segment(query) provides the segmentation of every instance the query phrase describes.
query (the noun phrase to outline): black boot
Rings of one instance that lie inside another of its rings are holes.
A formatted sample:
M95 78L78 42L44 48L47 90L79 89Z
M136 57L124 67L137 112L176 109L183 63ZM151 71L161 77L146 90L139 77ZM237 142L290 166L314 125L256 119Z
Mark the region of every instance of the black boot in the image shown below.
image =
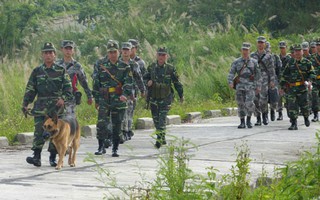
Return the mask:
M98 149L99 150L95 152L95 155L101 155L106 153L106 151L104 145L105 141L102 139L98 139L98 145L99 143Z
M127 140L131 140L131 133L129 133L133 131L128 131L127 133L126 131L127 139Z
M268 120L268 113L263 113L262 116L263 123L264 125L268 125L269 121Z
M313 117L312 122L316 122L319 121L318 115L318 111L315 111L314 114L314 119Z
M279 121L283 120L283 116L281 111L279 111L278 115L279 113L277 120Z
M259 114L257 117L257 123L256 121L255 126L261 126L261 116Z
M119 157L118 153L117 152L119 144L116 143L118 142L114 142L113 144L112 153L112 157Z
M275 112L272 108L271 111L270 115L271 121L275 121Z
M108 147L112 146L112 143L110 139L106 139L105 141L104 139L104 147L106 148L110 148Z
M167 144L165 136L165 132L164 131L161 135L161 143L162 145L166 145Z
M39 149L35 149L37 150L34 150L34 156L32 157L27 157L26 159L27 163L32 164L35 166L40 167L41 165L41 151L43 150Z
M291 119L291 126L287 129L290 130L298 130L297 125L297 120L295 119Z
M55 152L50 152L49 160L50 166L55 167L57 166L56 159L56 157L57 153Z
M238 129L242 129L246 127L245 124L245 119L244 118L240 118L240 122L241 122L239 126L238 125Z
M247 116L247 121L246 122L247 128L252 128L251 117L252 116Z
M157 134L157 139L156 140L155 147L159 149L161 146L161 138L160 134Z
M310 122L308 118L309 117L304 117L304 122L306 127L309 127L310 126Z

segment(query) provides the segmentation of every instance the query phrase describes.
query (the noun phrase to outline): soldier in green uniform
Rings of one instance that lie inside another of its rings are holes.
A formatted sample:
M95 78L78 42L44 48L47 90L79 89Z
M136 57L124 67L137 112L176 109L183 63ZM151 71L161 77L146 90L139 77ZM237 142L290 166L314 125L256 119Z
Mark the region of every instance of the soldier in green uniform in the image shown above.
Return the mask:
M289 130L298 130L297 124L297 120L299 113L299 106L304 117L304 122L307 127L311 124L308 118L310 113L309 106L308 90L311 85L311 81L314 80L315 76L311 61L310 61L303 57L302 48L300 44L296 44L298 45L294 45L294 53L295 59L290 59L287 65L283 71L283 74L280 82L282 89L286 91L287 95L288 111L288 115L290 119L291 123ZM283 91L280 92L283 93Z
M109 40L107 44L107 57L104 58L97 61L95 65L95 70L93 76L93 94L95 101L96 107L98 110L97 137L99 146L97 152L94 153L97 155L101 155L106 153L105 148L105 142L108 138L108 134L112 134L112 157L117 157L119 156L117 152L119 146L121 130L121 126L127 105L127 100L132 97L132 73L129 65L119 60L119 43L113 40ZM107 126L111 123L112 128Z
M312 55L317 53L317 48L316 43L317 42L314 41L310 42L310 52Z
M316 40L317 53L313 54L312 58L311 59L314 69L316 75L316 79L313 83L312 94L312 110L314 114L314 116L312 120L312 122L316 122L320 120L319 119L318 113L320 109L320 103L319 99L320 91L320 38Z
M261 88L261 74L259 66L256 60L250 57L250 49L251 45L248 43L243 43L241 50L242 57L238 58L232 63L228 78L229 87L235 89L236 89L236 99L238 106L238 115L240 118L240 124L237 128L246 128L244 127L252 128L251 117L255 110L255 106L254 102L255 94L259 93ZM234 85L235 75L236 77L236 85ZM247 118L245 123L245 117Z
M150 98L150 107L152 116L156 129L157 140L156 141L155 147L159 148L166 143L165 135L166 133L166 118L172 102L174 97L174 93L172 88L172 84L173 84L180 98L180 102L183 102L184 98L183 93L183 87L180 81L175 67L167 63L168 53L166 47L162 47L157 49L157 61L153 63L147 68L147 72L144 77L147 83L148 91L148 95Z
M130 58L131 48L132 50L132 44L128 42L122 42L121 56L120 60L130 65L130 67L133 77L133 86L132 90L134 99L128 99L127 104L128 107L125 114L122 126L122 134L124 137L124 139L130 140L133 135L134 135L132 130L133 118L134 110L136 103L138 90L143 98L145 95L145 87L140 69L140 68L137 62Z
M309 47L309 43L307 42L302 42L301 46L302 46L303 53L303 57L311 61L311 56L312 56L309 51L310 50Z
M53 44L47 41L42 48L42 56L44 63L33 70L28 81L23 101L22 110L26 116L28 112L28 105L32 103L37 96L37 98L31 111L34 116L34 121L35 127L33 144L32 149L34 153L33 157L27 157L26 161L30 164L39 167L41 166L41 153L45 140L43 134L43 124L45 120L45 117L48 113L49 115L56 114L61 115L63 111L64 102L72 100L73 97L70 79L64 67L58 65L54 62L56 55L56 50ZM50 141L49 150L51 154L57 152L54 146ZM52 163L50 163L53 167Z
M291 58L290 55L287 54L287 46L285 41L280 41L279 43L280 53L279 55L282 65L281 71L276 75L279 75L278 79L279 81L280 82L283 69L285 68L288 62ZM283 108L283 98L284 98L286 94L280 95L279 93L279 100L277 109L278 115L278 116L277 120L279 121L283 120L283 112L282 114Z

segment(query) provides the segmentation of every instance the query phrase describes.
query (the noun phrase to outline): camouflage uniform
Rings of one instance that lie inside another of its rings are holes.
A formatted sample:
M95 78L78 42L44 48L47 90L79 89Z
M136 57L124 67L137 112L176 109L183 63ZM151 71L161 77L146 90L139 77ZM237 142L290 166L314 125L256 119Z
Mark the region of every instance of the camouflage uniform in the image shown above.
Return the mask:
M318 117L318 113L320 109L320 103L319 99L320 91L320 54L316 53L318 54L314 54L311 60L313 65L316 77L316 79L313 83L312 94L312 105L311 107L314 114L314 118L311 120L314 122L319 121Z
M138 63L142 76L144 76L146 72L145 61L138 56L137 55L133 58L132 58L134 61ZM128 42L132 44L133 47L138 48L139 46L139 42L137 40L133 39L129 39Z
M56 107L57 101L61 98L67 101L73 100L72 91L70 79L66 71L63 67L54 63L49 69L43 64L35 68L32 72L29 79L27 84L26 89L23 100L23 107L26 107L30 104L37 98L31 111L32 115L34 115L34 127L35 127L33 144L32 146L32 150L39 153L39 157L40 156L45 140L43 136L43 124L45 120L45 115L52 115L54 112L60 115L63 114L63 109ZM52 43L45 43L43 51L56 51ZM54 146L50 141L49 148L49 152L57 152Z
M130 140L133 134L132 130L133 118L134 111L136 104L137 91L139 90L141 93L145 93L145 86L143 81L143 77L140 70L139 66L136 62L131 59L129 63L133 77L133 91L132 91L134 99L129 99L127 102L127 107L122 126L123 136L128 138ZM122 61L121 57L120 60Z
M118 148L120 140L121 128L121 124L127 107L127 103L120 101L120 96L123 95L128 99L132 97L132 74L130 68L130 66L119 60L113 65L106 57L97 61L95 65L95 71L93 75L93 91L92 91L95 101L99 105L98 112L97 137L99 144L99 151L104 148L104 141L109 138L108 135L111 135L112 130L113 150L113 155L116 155ZM119 48L118 44L114 41L109 41L107 45L108 51L118 50ZM122 92L118 92L117 86L120 87L122 84ZM109 127L109 124L112 124L112 127ZM110 74L106 71L108 70Z
M65 63L63 59L57 61L57 65L58 64L64 67L69 75L72 82L72 92L74 96L74 97L71 101L67 101L65 104L66 108L66 115L70 116L75 117L76 111L75 112L76 102L75 95L79 95L80 94L76 86L79 80L80 85L83 87L85 92L88 99L92 99L92 96L91 91L88 85L88 81L85 73L80 63L74 60L73 60L69 63Z
M286 55L286 56L279 55L280 58L282 63L282 68L280 72L278 80L279 80L279 84L280 83L283 69L284 69L291 58L290 55ZM283 107L283 98L285 98L286 94L283 95L285 96L280 96L278 104L277 112L279 112L279 116L277 120L281 120L283 119L282 115ZM286 103L285 106L286 108Z
M159 148L161 144L165 144L166 124L166 118L171 106L174 96L172 85L173 84L181 100L183 97L183 86L180 81L175 67L170 64L166 63L160 67L157 61L148 66L147 72L143 78L147 81L152 80L153 83L151 87L148 88L148 95L150 98L150 107L153 120L156 130L157 137L157 141L156 146ZM162 53L167 54L167 50L164 48L159 48L157 53Z
M314 80L315 76L313 69L312 64L308 59L302 58L301 60L291 59L289 61L283 72L280 84L283 89L286 90L287 95L288 111L288 115L290 119L292 124L289 130L297 130L297 120L299 113L299 106L300 108L305 120L305 125L307 126L311 125L308 119L309 113L309 101L307 88L304 82ZM295 45L294 48L296 51L301 50L301 45Z
M276 77L275 75L274 62L271 54L265 51L263 51L260 55L258 51L251 54L251 57L257 60L261 71L261 75L262 79L261 84L261 92L255 96L255 100L254 102L256 107L255 112L256 117L257 115L258 123L260 120L260 123L255 124L257 125L261 125L261 113L263 114L264 124L267 125L268 123L268 95L269 85L271 82L275 83Z

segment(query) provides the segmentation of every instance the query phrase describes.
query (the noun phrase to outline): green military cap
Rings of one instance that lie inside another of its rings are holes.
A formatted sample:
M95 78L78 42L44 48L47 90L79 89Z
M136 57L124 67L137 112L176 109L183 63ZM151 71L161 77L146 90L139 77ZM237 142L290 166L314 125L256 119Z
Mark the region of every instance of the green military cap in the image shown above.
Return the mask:
M266 38L264 36L260 36L257 38L257 42L261 42L265 43L266 42Z
M130 49L128 50L132 49L132 44L129 42L123 42L122 45L122 49Z
M317 42L313 41L311 42L310 43L310 47L312 48L316 47L316 43Z
M53 44L54 43L49 42L45 42L47 43L44 43L44 45L42 49L42 52L50 51L54 51L55 53L56 50Z
M285 48L287 46L285 41L280 41L279 44L279 48Z
M134 39L129 39L128 42L132 44L132 47L139 47L140 45L138 40Z
M74 48L75 47L75 43L71 40L63 40L61 43L61 47L63 48L70 47Z
M303 50L308 50L309 48L309 43L307 42L303 42L301 45Z
M251 48L251 44L247 42L243 42L242 45L241 49L245 49L249 50Z
M294 46L293 44L293 49L294 51L298 51L302 50L302 48L301 44L295 44Z
M168 52L166 48L167 47L159 47L157 51L158 54L167 54Z
M315 42L316 42L316 45L320 45L320 38L317 38Z
M290 47L290 52L294 52L294 46L292 44Z
M113 51L115 51L119 50L119 45L117 41L113 40L109 40L107 44L107 50L108 52Z

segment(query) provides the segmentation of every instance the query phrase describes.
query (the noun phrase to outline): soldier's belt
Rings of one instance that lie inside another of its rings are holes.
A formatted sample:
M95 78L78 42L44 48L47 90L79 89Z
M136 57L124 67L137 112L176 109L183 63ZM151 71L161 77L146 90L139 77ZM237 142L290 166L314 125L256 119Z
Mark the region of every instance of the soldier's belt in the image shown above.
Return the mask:
M319 74L316 78L316 79L320 79L320 75Z
M41 100L45 99L43 100L48 99L57 99L62 97L59 96L45 96L47 97L43 96L38 96L37 99Z
M289 83L290 88L291 87L304 85L304 82L303 81L299 81L301 82Z
M112 87L108 88L108 90L109 93L113 93L117 90L116 89L115 87Z

